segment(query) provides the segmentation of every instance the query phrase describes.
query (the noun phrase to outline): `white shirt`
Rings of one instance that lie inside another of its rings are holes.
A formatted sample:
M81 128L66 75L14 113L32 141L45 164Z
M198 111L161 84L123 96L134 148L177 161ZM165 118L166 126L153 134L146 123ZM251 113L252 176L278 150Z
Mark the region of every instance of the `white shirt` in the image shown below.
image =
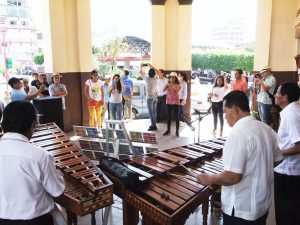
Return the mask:
M283 150L293 147L296 143L300 141L300 105L294 102L286 106L280 113L281 120L278 132L279 146L280 149ZM300 174L300 154L294 154L296 155L284 156L282 161L274 170L275 172L288 175L299 176Z
M28 91L27 95L31 95L37 92L39 90L34 86L29 86L29 93ZM23 90L25 91L24 87Z
M225 87L221 87L215 86L217 87L214 87L212 91L213 95L212 94L211 101L214 102L219 102L223 101L223 100L225 93Z
M181 81L180 84L180 90L179 97L180 99L184 99L187 98L187 82L183 81Z
M109 99L109 102L112 103L121 103L122 101L122 91L120 94L119 91L117 89L113 89L111 92ZM111 88L110 86L109 89Z
M264 215L269 209L272 197L273 177L273 159L278 159L276 153L278 153L279 149L277 145L277 137L275 132L268 126L261 122L256 120L251 116L247 116L237 121L233 127L230 135L227 139L223 151L223 156L224 170L240 174L242 174L242 177L239 183L229 186L222 186L222 204L223 212L228 215L232 215L232 209L235 208L235 216L247 220L255 220Z
M15 219L25 220L32 219L50 212L54 207L54 202L51 196L56 197L62 194L64 190L64 182L62 177L56 169L54 164L54 160L45 150L30 143L26 137L17 133L5 133L0 141L0 218L4 219L17 220Z
M161 79L158 77L157 80L157 95L160 97L166 95L166 92L164 90L165 87L168 82L168 79L164 77Z
M92 79L88 79L85 84L86 85L89 87L89 97L94 100L98 101L102 100L101 89L101 85L102 87L103 83L101 80L99 80L95 83L90 80Z

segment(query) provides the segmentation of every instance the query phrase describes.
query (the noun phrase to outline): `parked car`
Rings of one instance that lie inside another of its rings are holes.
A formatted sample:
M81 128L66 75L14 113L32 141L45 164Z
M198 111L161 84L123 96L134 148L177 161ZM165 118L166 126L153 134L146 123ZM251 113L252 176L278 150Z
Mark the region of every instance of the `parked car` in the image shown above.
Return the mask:
M145 83L144 81L136 80L138 81L133 81L133 88L132 107L132 119L141 118L145 118L149 117L149 114L147 105L146 92Z
M193 80L194 79L197 77L199 78L199 82L202 83L213 83L214 81L214 79L216 75L215 71L211 70L212 69L207 69L203 70L199 68L197 70L193 70L191 75Z

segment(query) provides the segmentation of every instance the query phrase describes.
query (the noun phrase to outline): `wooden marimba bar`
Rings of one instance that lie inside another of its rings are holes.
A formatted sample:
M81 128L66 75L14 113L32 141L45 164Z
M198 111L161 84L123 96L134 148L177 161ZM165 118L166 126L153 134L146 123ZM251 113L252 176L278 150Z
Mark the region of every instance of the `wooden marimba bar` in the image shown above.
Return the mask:
M208 197L220 187L216 185L210 186L204 186L198 183L196 178L198 174L204 173L215 174L223 171L221 155L225 139L222 138L170 149L142 156L137 156L125 161L130 169L138 173L143 179L145 183L145 187L138 193L134 193L128 190L114 177L108 174L116 187L114 189L115 193L123 199L123 215L124 224L136 225L138 222L138 211L142 212L144 224L150 224L183 225L191 213L202 203L203 224L207 224L208 204Z
M72 143L66 135L59 129L57 125L53 123L45 124L37 126L31 140L32 143L47 150L50 155L52 155L55 161L56 167L62 171L64 175L65 185L64 197L58 203L65 207L68 213L68 224L77 223L77 217L72 214L82 216L92 212L92 224L96 224L94 216L94 211L104 207L113 204L113 195L112 184L109 179L80 152L78 147Z

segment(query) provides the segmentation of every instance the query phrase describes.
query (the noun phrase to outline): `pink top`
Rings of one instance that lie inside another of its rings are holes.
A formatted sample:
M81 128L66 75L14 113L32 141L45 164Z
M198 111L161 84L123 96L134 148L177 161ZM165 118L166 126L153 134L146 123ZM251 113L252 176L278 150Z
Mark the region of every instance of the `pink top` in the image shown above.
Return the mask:
M246 95L247 93L247 86L248 86L247 82L246 82L242 80L236 81L238 80L234 80L233 82L232 80L231 87L232 85L232 90L238 90L244 92Z
M166 91L166 104L173 105L180 105L179 92L178 93L174 93L170 88L167 88Z

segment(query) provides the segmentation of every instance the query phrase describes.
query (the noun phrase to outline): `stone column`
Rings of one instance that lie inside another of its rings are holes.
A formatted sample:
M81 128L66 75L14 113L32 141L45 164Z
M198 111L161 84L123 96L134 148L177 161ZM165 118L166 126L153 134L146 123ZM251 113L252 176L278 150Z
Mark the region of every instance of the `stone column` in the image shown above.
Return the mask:
M45 71L48 73L58 72L63 75L62 79L62 83L66 84L69 93L66 99L66 109L64 116L65 130L71 130L74 123L75 124L82 124L87 118L87 112L85 99L83 97L83 86L86 79L88 79L90 71L92 70L92 47L91 32L90 9L90 0L49 0L47 1L40 1L43 20L43 24L42 28L44 40L45 66Z
M173 71L178 72L185 72L188 76L188 98L186 106L184 108L184 113L190 120L190 109L191 65L191 32L192 20L192 0L152 0L152 50L151 54L152 64L157 68L164 68L168 74Z
M263 66L269 65L272 69L274 74L277 79L277 84L282 83L280 82L291 80L296 81L296 69L294 60L294 56L297 55L297 40L295 37L295 30L297 11L299 8L299 0L287 0L285 1L269 0L264 1L258 1L257 21L256 38L255 51L254 70L259 71Z

